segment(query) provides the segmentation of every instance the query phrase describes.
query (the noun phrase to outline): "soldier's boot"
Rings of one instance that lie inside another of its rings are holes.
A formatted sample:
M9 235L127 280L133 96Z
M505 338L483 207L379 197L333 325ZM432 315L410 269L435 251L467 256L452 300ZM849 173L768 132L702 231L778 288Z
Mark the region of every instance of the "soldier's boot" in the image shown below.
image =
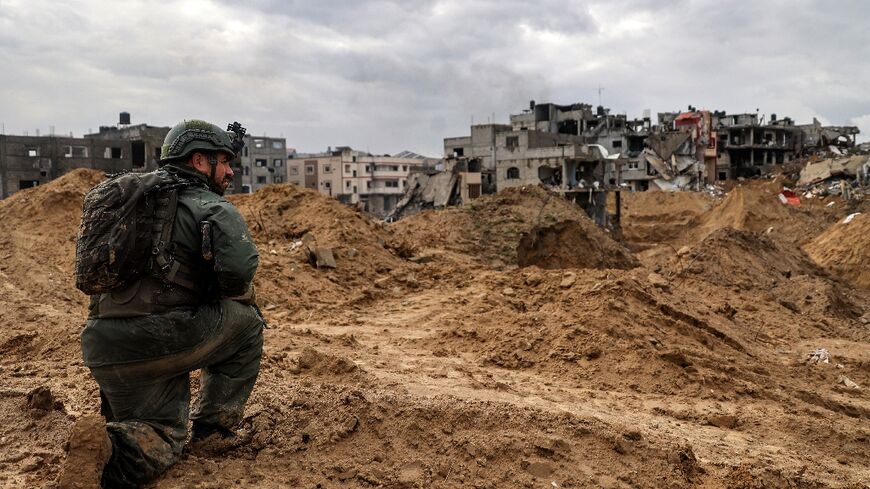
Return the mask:
M107 432L105 419L98 415L88 415L79 419L73 426L69 441L69 450L58 483L58 489L100 489L103 471L112 454L112 444Z

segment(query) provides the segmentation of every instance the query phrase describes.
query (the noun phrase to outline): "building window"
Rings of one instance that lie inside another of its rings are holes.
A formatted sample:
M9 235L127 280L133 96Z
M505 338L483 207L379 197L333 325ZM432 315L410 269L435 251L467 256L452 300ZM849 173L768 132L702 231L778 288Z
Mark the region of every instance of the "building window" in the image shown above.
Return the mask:
M266 184L267 182L267 177L265 176L257 176L257 183L260 184Z
M612 143L612 147L615 149L620 149L622 146L622 141L620 140L613 140Z
M350 173L351 171L351 166L348 164L346 164L345 167L345 173Z
M289 167L289 174L292 175L297 175L299 174L299 170L298 167L294 165Z
M323 184L325 188L330 189L331 189L331 182L324 182Z
M629 161L627 167L630 170L634 170L639 169L639 161Z
M68 158L87 158L87 147L83 146L65 146L65 152L64 156Z
M372 187L372 183L371 181L367 181L366 183L366 187L367 189L371 189Z
M506 137L506 147L509 148L515 148L519 146L519 137L517 136L510 136Z
M248 155L248 148L247 146L243 148L243 154L246 158ZM247 192L245 193L249 193L251 192Z
M328 165L324 165L324 173L332 173L332 170L331 165L327 164Z
M109 159L118 159L122 158L122 149L119 147L107 147L104 151L104 158Z
M283 177L281 176L273 176L273 183L283 183Z
M408 169L407 165L403 165L402 167L402 171L404 172L407 171L407 167Z
M315 174L314 173L314 165L306 165L306 174L311 175Z
M260 149L264 148L265 144L263 139L255 139L254 142L254 147Z
M357 192L357 186L353 186L353 193L356 194Z
M507 169L507 179L518 179L520 178L519 169L515 167L512 167Z
M456 148L453 148L453 155L457 157L465 156L464 155L464 148L460 147Z
M243 184L242 187L242 193L251 193L251 186L247 184Z
M26 152L28 157L35 157L39 156L39 148L37 147L26 147Z
M398 188L398 181L396 180L388 180L386 181L385 182L385 187L392 188Z
M272 148L275 149L283 149L284 145L285 144L281 141L279 140L275 140L273 141L272 142Z
M256 159L255 162L255 166L258 167L266 167L267 165L267 160L263 159Z
M368 165L366 165L364 169L364 170L366 173L370 172L370 166Z
M345 186L346 188L350 188L352 182L349 180L348 180L345 182Z
M278 158L273 160L273 166L276 167L283 167L283 159Z
M246 176L250 174L250 166L246 165L244 165L243 168L243 174Z

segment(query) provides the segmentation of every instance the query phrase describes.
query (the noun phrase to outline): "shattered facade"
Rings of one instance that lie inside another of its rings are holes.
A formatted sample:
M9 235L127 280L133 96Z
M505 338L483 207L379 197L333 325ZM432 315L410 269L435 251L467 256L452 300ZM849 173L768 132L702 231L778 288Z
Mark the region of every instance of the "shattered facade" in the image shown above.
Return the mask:
M347 147L339 147L334 150L330 148L327 152L315 154L298 154L288 160L288 181L300 186L316 190L326 195L332 196L345 203L359 205L365 210L379 216L384 217L392 211L406 190L409 177L414 174L436 166L440 161L405 151L397 156L374 155Z
M626 115L612 114L608 108L581 103L561 105L531 101L527 110L510 116L510 125L490 124L472 126L470 136L444 139L444 156L472 157L480 160L484 194L510 186L543 183L568 188L580 181L575 169L579 162L596 158L574 146L596 146L603 166L595 176L600 185L616 185L633 190L660 189L666 190L697 189L717 181L759 175L808 153L829 148L847 149L854 146L857 127L821 126L816 120L812 125L796 126L789 117L778 119L773 113L767 122L756 113L727 114L723 111L698 110L690 105L686 111L658 113L657 125L652 125L648 113L639 119L628 119Z

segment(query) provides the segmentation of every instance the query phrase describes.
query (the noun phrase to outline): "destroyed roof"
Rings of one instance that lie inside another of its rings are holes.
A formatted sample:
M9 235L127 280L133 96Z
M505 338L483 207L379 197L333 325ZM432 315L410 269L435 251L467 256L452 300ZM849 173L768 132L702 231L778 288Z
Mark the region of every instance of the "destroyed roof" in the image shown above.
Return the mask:
M424 159L439 159L437 158L429 157L421 155L411 151L406 150L398 153L393 156L399 158L403 158Z
M859 155L846 158L828 159L808 163L801 172L798 185L808 185L826 180L830 178L842 175L855 176L860 167L870 162L870 158L865 155Z

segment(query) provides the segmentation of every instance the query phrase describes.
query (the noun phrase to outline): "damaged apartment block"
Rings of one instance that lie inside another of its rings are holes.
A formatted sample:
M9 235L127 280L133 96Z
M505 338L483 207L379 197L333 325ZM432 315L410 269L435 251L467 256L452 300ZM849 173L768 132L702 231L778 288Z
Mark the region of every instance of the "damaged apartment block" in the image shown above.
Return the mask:
M390 217L394 218L426 208L436 208L473 199L479 191L485 194L516 186L541 185L578 203L602 226L618 226L620 190L698 190L717 181L759 175L809 152L829 146L844 149L855 146L856 127L822 127L816 120L812 125L798 126L789 118L778 119L773 114L767 123L756 114L728 114L723 111L708 111L689 106L686 111L659 113L657 124L653 126L648 110L641 119L629 119L604 107L581 103L562 105L530 102L528 109L510 116L510 124L472 124L469 136L445 138L441 176L432 172L409 181L409 187ZM617 214L610 217L606 211L607 196L610 192L615 195Z

